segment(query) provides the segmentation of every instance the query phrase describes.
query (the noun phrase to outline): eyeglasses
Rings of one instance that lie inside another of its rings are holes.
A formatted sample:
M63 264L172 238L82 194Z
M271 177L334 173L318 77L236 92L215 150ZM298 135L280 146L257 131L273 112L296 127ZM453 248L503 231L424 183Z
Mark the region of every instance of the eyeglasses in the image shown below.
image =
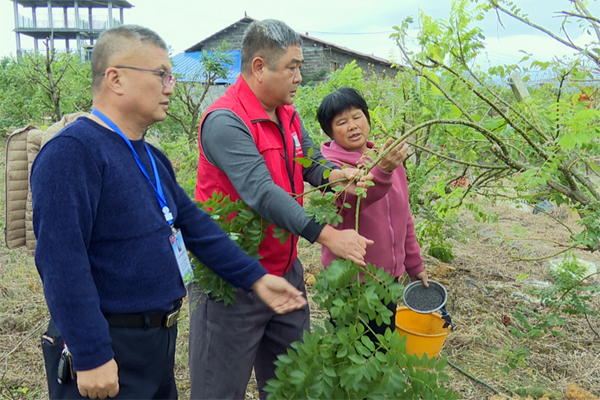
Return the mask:
M157 75L161 76L161 82L164 87L173 87L176 81L176 77L166 71L162 70L157 70L138 67L130 66L115 66L112 68L123 69L130 69L134 70L151 72ZM105 71L102 75L106 75Z

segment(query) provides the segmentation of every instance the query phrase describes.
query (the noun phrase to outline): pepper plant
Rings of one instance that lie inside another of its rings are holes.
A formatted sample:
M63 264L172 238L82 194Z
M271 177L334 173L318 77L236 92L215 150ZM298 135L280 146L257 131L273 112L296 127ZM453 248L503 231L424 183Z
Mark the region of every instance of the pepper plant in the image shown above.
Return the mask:
M277 360L276 379L270 380L265 388L270 398L345 399L368 398L437 398L452 399L458 397L443 385L448 378L443 372L445 360L422 358L407 354L405 342L395 330L387 329L384 335L374 333L368 325L370 320L380 324L391 324L392 313L385 305L398 300L404 288L387 272L370 264L362 267L348 260L336 259L324 272L318 275L314 290L313 300L323 309L328 311L336 325L328 321L313 326L312 332L305 332L302 342L295 342L286 354L280 355ZM219 224L247 253L256 255L256 251L265 234L267 224L239 200L234 203L219 193L201 205ZM232 304L235 299L235 289L194 259L194 280L206 294L227 304ZM342 187L338 186L334 192L311 191L312 199L309 212L314 213L319 221L336 224L341 216L331 210L336 197L342 193ZM365 189L359 189L358 194L366 196ZM303 158L302 163L311 161Z
M395 330L387 329L384 335L373 333L368 326L369 321L374 320L379 324L389 324L393 313L384 305L398 299L404 289L386 271L368 263L364 268L352 262L338 258L319 275L313 289L315 293L313 299L322 308L327 309L335 324L325 320L323 326L315 324L311 333L305 331L302 342L295 342L286 354L279 356L276 362L276 379L268 381L265 389L269 394L268 399L378 399L391 398L413 399L432 398L455 399L459 397L444 385L448 378L443 372L446 363L445 359L428 359L426 355L421 358L406 353L406 338L401 338Z
M257 252L260 244L265 238L267 226L259 215L254 212L240 200L231 201L228 195L224 196L220 193L215 192L212 197L203 202L198 203L199 207L206 211L240 248L253 258L260 258ZM236 297L236 289L199 261L195 256L191 255L191 259L194 270L193 282L197 284L202 292L218 301L222 301L226 304L233 304Z

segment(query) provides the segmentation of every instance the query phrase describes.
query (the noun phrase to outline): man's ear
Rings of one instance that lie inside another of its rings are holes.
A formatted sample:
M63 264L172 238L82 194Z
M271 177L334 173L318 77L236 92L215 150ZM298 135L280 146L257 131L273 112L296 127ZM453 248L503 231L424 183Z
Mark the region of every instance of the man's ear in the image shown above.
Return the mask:
M264 59L260 57L255 57L252 61L252 73L258 82L262 82L264 72L265 72L268 67L268 66Z
M104 79L106 86L111 90L117 94L124 94L123 79L124 77L119 69L115 68L108 68L105 72Z

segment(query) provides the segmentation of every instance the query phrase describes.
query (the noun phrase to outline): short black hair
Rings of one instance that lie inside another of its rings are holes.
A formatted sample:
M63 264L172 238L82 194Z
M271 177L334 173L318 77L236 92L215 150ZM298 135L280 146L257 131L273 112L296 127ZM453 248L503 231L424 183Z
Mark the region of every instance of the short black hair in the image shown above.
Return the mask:
M290 46L297 46L302 47L302 41L300 36L286 24L280 20L270 19L253 21L248 27L243 36L241 48L241 67L242 71L249 71L251 67L252 61L255 57L260 57L265 60L270 70L276 69L278 62Z
M114 27L103 32L97 40L92 53L92 71L93 89L98 89L103 78L103 74L110 65L108 64L111 57L122 52L130 51L141 43L153 45L167 51L168 47L162 38L155 32L147 28L137 25L127 24Z
M354 108L362 110L365 115L370 127L370 116L368 110L368 106L362 95L355 89L347 87L339 89L325 97L322 101L317 112L317 117L321 127L326 134L331 138L333 133L332 122L335 117L341 113Z

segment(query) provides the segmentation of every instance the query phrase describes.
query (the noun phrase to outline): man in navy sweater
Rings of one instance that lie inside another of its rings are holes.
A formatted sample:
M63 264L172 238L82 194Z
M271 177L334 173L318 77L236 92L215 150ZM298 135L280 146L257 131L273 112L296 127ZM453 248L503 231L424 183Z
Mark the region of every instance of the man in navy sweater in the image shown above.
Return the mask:
M304 307L306 301L300 292L282 278L267 274L257 261L244 254L213 221L192 202L177 183L170 162L161 152L144 141L144 132L151 124L165 119L174 83L166 44L155 32L139 26L123 25L105 32L95 44L92 61L94 109L89 118L81 118L66 127L43 147L36 158L31 173L34 231L38 240L35 256L51 318L50 326L42 339L50 397L58 399L74 398L177 399L173 368L178 314L190 275L189 259L182 243L204 263L232 285L254 292L278 314Z

